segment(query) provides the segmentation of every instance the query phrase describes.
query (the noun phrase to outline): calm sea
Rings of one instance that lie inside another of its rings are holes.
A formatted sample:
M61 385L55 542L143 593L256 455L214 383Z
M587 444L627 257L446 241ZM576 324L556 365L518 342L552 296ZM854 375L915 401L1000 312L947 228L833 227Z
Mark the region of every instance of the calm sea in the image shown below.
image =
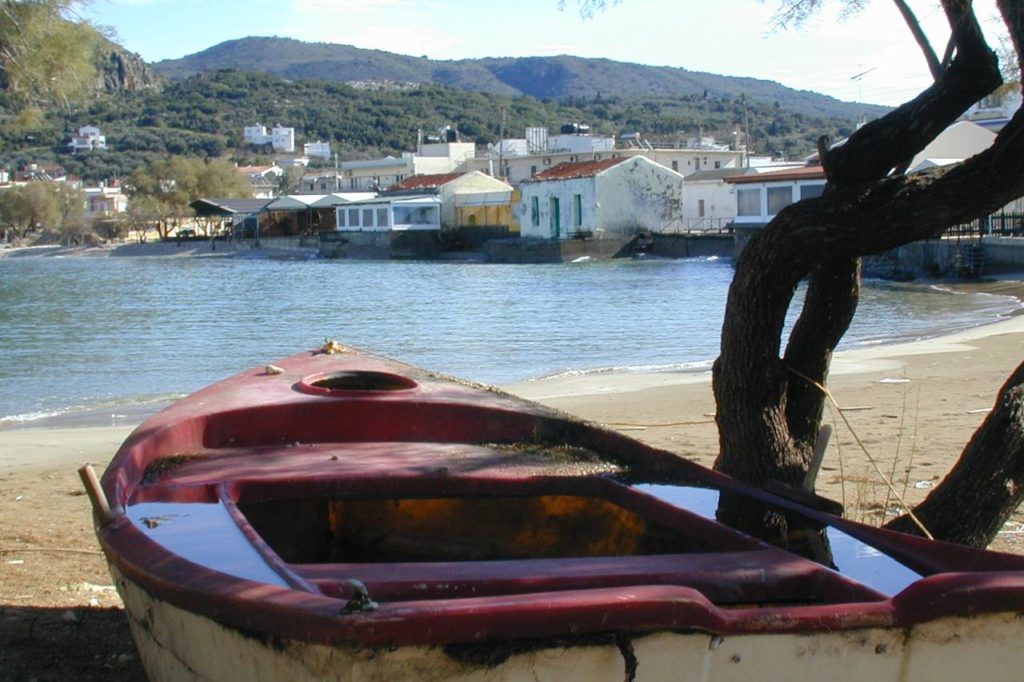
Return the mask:
M621 368L670 369L708 366L717 353L719 332L732 266L728 261L700 260L595 261L577 264L512 266L458 263L287 261L240 259L44 258L0 258L0 427L30 426L55 415L108 414L113 422L133 406L158 405L241 370L316 346L332 338L438 371L496 385L557 373ZM945 292L922 286L870 283L844 347L928 336L990 322L1018 307L1017 301L1003 297Z

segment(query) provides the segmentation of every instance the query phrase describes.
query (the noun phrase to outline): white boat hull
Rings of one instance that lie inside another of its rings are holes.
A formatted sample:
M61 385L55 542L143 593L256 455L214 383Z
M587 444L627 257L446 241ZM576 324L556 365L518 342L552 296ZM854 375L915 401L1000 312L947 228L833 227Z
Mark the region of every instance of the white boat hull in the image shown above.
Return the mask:
M385 650L350 645L327 646L255 633L244 633L152 597L112 569L144 667L153 682L260 680L374 682L393 680L489 682L564 682L577 679L589 682L655 681L692 682L748 682L752 680L822 680L826 682L926 682L975 680L1019 682L1024 670L1024 618L1014 613L992 613L970 618L948 618L930 621L907 630L875 628L801 634L761 634L720 637L701 632L679 633L666 632L633 636L625 648L613 643L559 645L513 654L492 666L456 660L438 646L408 646Z

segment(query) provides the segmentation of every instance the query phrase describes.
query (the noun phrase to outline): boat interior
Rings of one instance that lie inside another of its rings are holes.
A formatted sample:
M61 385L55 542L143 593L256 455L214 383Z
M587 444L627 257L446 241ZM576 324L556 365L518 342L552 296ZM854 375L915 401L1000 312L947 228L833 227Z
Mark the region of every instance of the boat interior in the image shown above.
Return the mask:
M163 549L196 566L234 577L339 600L351 611L379 605L459 603L476 598L552 599L604 590L682 589L721 609L884 603L924 576L971 567L971 552L951 554L809 510L723 480L718 475L610 432L532 407L509 397L418 375L416 380L388 372L338 371L313 375L269 389L247 377L224 383L216 411L209 411L210 397L202 391L143 427L125 446L111 486L134 529ZM719 519L722 496L740 494L786 518L790 531L778 546L739 531ZM675 475L644 476L629 463L662 456L680 464Z

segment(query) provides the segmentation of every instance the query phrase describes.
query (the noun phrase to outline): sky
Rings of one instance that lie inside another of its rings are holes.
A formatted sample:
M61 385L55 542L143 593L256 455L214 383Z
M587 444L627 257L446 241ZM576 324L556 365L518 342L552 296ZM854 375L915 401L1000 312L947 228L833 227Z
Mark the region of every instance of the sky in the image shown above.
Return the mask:
M896 105L913 97L931 82L925 61L891 0L869 0L866 9L852 17L841 17L839 0L825 0L824 10L801 29L773 29L771 20L779 0L610 0L607 7L589 19L581 17L577 0L566 0L564 10L556 0L213 0L91 0L78 10L81 17L112 30L117 41L149 62L182 57L230 40L250 36L281 36L311 42L337 43L435 59L543 56L565 54L771 80L796 89L811 90L844 100ZM940 55L949 32L936 0L910 0ZM994 0L975 0L976 12L992 42L997 42L999 25Z

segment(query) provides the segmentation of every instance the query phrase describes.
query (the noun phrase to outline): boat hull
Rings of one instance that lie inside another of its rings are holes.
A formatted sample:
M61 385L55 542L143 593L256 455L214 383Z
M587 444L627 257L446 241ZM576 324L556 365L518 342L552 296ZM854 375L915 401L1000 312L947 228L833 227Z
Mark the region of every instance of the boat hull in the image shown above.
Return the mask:
M811 675L829 680L1018 680L1024 659L1024 558L957 547L863 526L749 486L618 434L496 391L459 382L382 358L345 349L340 355L300 354L235 376L184 399L141 425L120 449L96 490L98 532L146 671L152 680L280 679L285 680L691 680L793 679ZM795 544L779 546L722 522L722 502L740 499L786 518Z
M366 682L393 680L489 682L563 682L568 679L608 682L628 680L687 682L748 682L752 679L823 679L832 682L958 682L976 677L991 682L1019 682L1022 660L1019 643L1024 640L1024 620L1016 613L990 613L975 617L945 618L907 628L872 628L827 632L719 636L703 632L659 632L627 637L562 638L543 645L532 641L528 646L488 647L450 651L441 646L362 647L356 644L324 645L266 635L226 626L153 597L112 569L144 668L152 682L187 682L235 679Z

